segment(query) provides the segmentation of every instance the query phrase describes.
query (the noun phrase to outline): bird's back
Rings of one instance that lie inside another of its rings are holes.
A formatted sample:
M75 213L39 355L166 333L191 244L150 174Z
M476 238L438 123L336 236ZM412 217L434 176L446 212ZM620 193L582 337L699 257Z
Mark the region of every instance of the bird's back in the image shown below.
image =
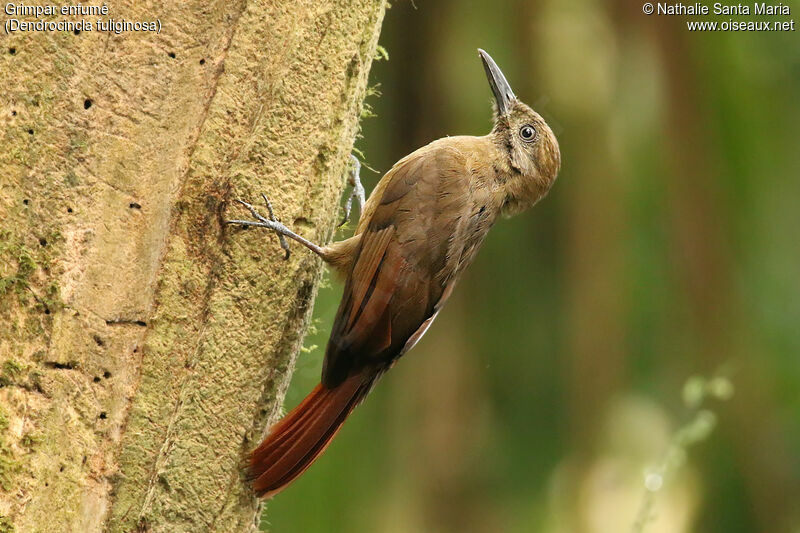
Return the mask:
M357 231L360 236L326 353L323 382L326 386L333 387L364 367L374 367L377 373L385 370L419 338L448 296L459 274L472 260L477 249L494 221L495 201L491 187L492 171L490 166L478 164L492 148L484 137L452 137L436 141L416 151L397 163L381 180L367 203Z

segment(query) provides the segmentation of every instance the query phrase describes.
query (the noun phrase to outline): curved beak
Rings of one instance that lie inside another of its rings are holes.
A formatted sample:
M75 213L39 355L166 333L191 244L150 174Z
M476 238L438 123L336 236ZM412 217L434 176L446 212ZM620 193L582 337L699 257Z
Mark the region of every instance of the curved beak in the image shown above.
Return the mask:
M506 115L511 107L511 103L516 97L501 70L488 53L481 49L478 49L490 86L495 97L500 115Z

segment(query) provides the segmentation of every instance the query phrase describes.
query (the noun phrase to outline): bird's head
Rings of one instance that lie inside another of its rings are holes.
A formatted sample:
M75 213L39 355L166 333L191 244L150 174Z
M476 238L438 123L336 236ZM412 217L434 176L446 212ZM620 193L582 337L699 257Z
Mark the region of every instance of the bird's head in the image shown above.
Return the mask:
M504 214L513 214L532 205L547 192L555 180L560 168L560 152L558 143L551 129L540 115L516 97L502 72L488 53L478 49L495 99L495 112L494 127L491 134L506 159L508 181L507 186L509 197L504 210Z

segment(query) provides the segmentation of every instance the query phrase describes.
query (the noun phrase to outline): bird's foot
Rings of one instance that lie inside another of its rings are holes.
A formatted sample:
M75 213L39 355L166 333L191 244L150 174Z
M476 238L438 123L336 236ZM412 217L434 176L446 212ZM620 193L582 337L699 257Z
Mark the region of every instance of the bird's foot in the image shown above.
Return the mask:
M365 191L360 179L360 175L361 163L355 155L351 154L350 173L348 179L348 183L352 186L352 190L349 195L344 207L344 216L338 227L342 226L348 222L351 212L352 205L354 197L357 201L360 215L363 211L365 200Z
M285 259L289 259L290 255L290 249L286 237L288 237L302 244L322 257L323 253L322 248L297 234L292 231L278 220L276 218L271 204L266 195L262 194L264 200L269 214L269 218L264 217L256 210L254 206L243 200L237 198L237 202L245 206L256 220L255 221L243 220L227 220L226 224L234 224L244 226L264 227L275 232L279 240L281 248L285 251Z

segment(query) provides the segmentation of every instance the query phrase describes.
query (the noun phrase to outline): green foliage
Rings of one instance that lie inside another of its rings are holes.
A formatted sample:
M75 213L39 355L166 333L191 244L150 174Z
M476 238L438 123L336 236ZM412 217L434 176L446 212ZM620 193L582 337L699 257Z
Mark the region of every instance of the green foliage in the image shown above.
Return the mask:
M645 493L632 529L632 533L644 533L647 525L655 520L652 511L657 493L663 489L665 484L687 460L689 448L707 439L717 425L717 415L710 409L705 406L709 400L727 401L733 397L734 387L729 377L720 374L708 379L701 376L692 376L685 383L683 389L683 402L690 411L690 419L674 433L670 444L660 463L646 473L644 481Z

